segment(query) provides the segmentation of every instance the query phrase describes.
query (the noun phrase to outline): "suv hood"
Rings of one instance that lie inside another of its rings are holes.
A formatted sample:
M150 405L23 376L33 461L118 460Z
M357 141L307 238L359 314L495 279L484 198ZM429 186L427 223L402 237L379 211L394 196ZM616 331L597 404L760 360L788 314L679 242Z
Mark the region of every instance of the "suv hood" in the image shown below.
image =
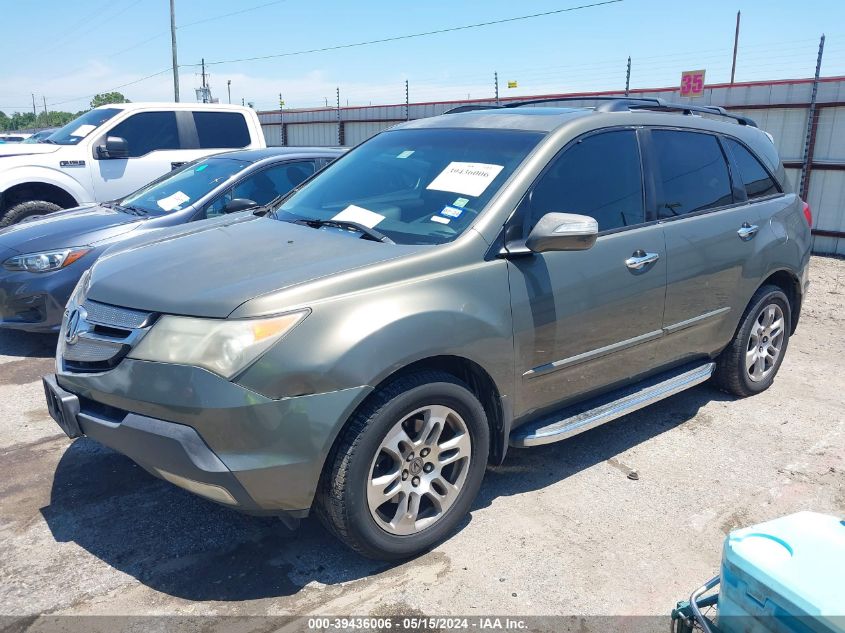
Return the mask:
M0 158L8 156L14 156L52 153L58 151L62 146L53 144L41 143L30 143L26 144L22 143L0 144Z
M93 204L73 209L52 213L40 219L22 222L0 230L0 247L5 247L21 253L28 253L67 247L93 245L103 240L131 231L141 222L144 218Z
M110 250L94 266L87 296L96 301L140 310L201 317L225 318L246 301L268 293L418 252L426 246L403 246L379 243L331 230L322 230L249 215L200 222L190 228L157 231L154 236L129 248L118 246L113 255Z

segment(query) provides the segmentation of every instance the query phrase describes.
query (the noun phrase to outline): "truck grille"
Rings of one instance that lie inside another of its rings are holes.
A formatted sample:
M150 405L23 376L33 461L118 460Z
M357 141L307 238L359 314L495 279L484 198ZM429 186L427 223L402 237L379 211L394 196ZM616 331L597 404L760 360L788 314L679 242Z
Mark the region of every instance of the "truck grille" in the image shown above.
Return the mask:
M71 302L67 307L61 328L58 351L60 364L66 372L97 372L106 371L116 366L146 333L158 314L110 305L86 299L81 305Z

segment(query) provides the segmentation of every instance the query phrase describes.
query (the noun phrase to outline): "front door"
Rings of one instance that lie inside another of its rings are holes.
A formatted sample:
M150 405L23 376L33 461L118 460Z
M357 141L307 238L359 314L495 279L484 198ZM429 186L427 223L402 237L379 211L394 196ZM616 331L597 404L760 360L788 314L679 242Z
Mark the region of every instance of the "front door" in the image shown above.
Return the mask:
M618 129L591 134L568 145L551 163L526 196L507 228L509 243L516 234L526 235L543 214L556 211L590 215L598 221L600 233L595 245L587 251L537 253L509 259L509 269L519 398L515 407L516 418L563 404L574 397L635 379L659 365L655 342L661 338L666 276L666 261L662 227L654 222L647 224L638 137L634 129Z
M97 201L113 200L131 193L179 165L209 153L199 149L181 149L188 144L181 142L175 111L153 111L135 113L106 132L99 144L105 143L105 136L118 136L126 139L130 157L123 159L95 159L92 173L93 183Z

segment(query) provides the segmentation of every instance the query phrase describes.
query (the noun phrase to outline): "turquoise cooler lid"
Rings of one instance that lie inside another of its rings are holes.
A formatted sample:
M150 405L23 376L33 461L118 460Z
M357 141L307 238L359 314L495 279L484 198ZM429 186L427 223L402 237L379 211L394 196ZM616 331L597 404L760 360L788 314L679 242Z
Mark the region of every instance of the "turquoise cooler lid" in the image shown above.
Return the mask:
M779 595L802 611L791 615L821 616L822 620L829 616L845 616L845 521L839 518L818 513L804 511L729 533L725 542L724 553L725 560L745 574L757 580L771 591L771 599L777 603Z

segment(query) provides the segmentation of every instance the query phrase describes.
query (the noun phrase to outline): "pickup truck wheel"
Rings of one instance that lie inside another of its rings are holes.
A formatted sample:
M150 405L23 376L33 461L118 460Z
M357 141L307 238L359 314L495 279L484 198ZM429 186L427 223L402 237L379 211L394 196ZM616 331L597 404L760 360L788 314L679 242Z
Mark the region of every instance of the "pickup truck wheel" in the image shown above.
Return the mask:
M717 363L713 378L716 385L724 391L743 397L762 392L771 385L783 360L789 340L791 329L791 310L788 298L778 286L766 285L756 292L745 312L733 340L717 359Z
M426 550L450 534L466 514L479 489L486 467L489 445L489 428L483 407L466 385L447 373L425 371L402 377L374 393L345 428L325 468L317 503L318 514L331 532L352 549L367 557L388 560L402 559Z
M0 228L6 227L32 217L49 214L62 209L62 207L54 203L40 200L32 200L18 203L8 208L6 212L0 218Z

